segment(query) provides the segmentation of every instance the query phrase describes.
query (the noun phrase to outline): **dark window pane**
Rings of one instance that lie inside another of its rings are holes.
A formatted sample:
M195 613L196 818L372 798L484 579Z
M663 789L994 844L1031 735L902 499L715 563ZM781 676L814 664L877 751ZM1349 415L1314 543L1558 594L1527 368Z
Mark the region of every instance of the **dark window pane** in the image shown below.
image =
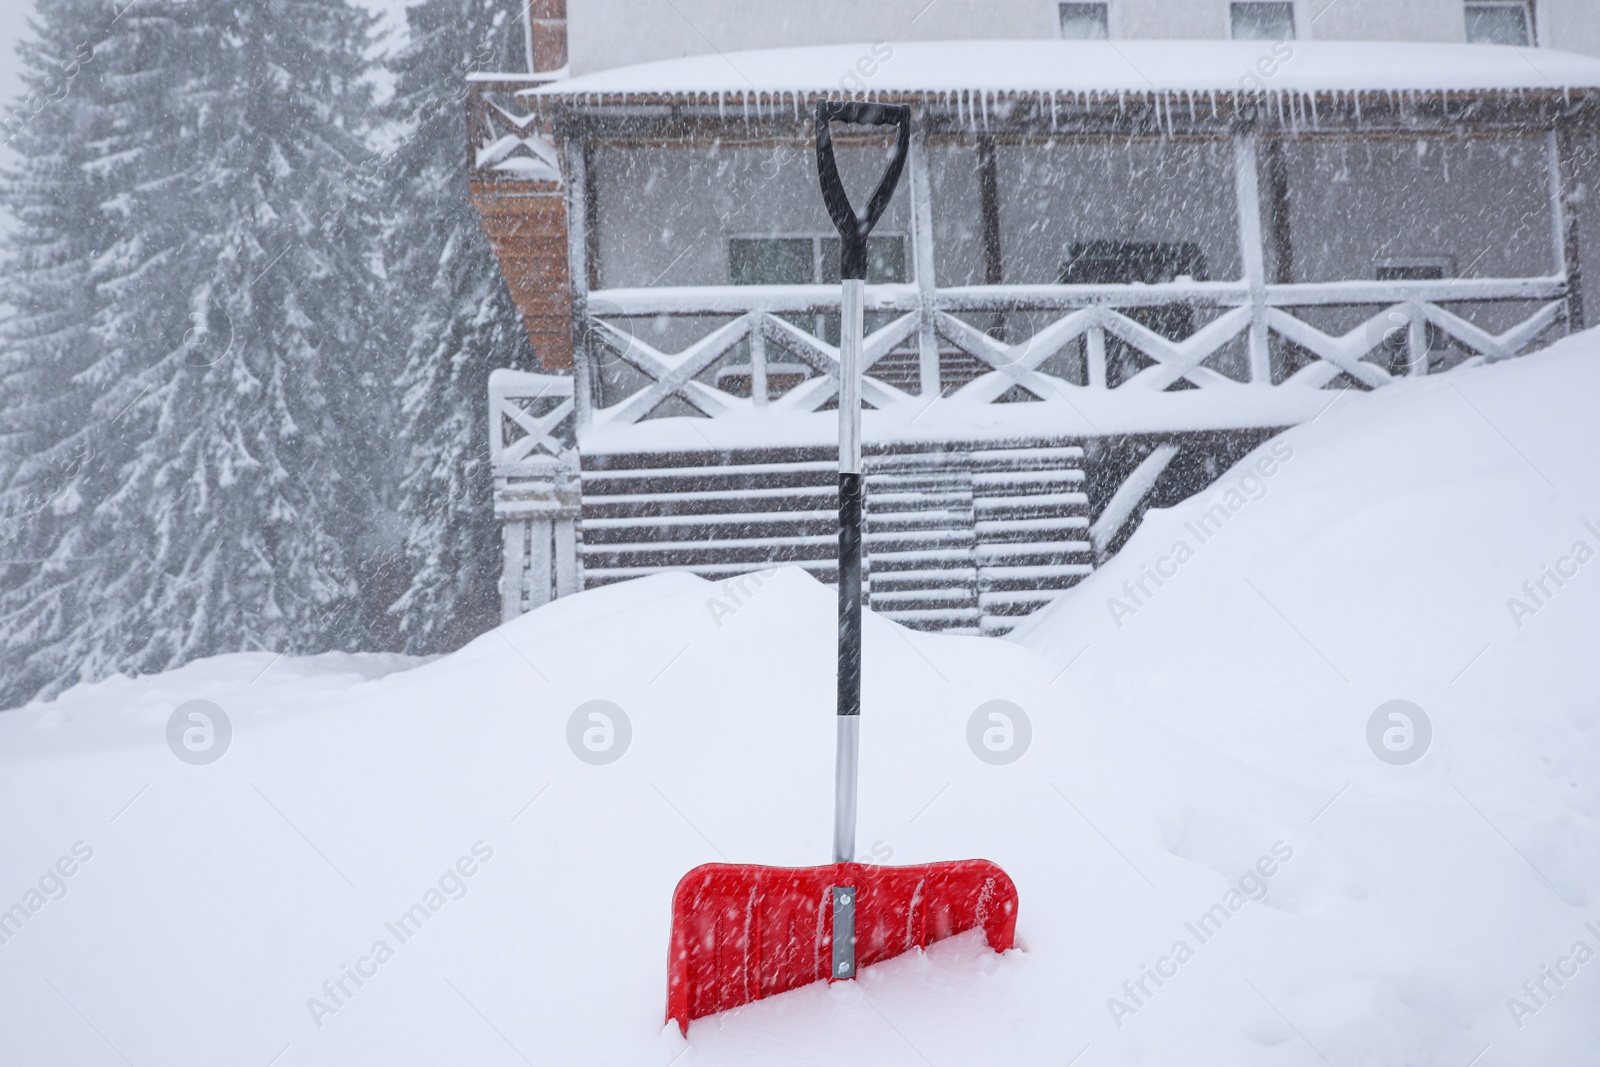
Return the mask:
M1441 264L1381 264L1375 267L1375 280L1382 281L1442 280L1447 276L1445 267Z
M1108 5L1103 2L1069 2L1059 4L1060 31L1063 39L1093 40L1108 38Z
M1104 240L1068 244L1060 270L1059 281L1064 284L1161 284L1185 277L1198 281L1207 280L1206 261L1198 244L1187 242L1131 242ZM1194 307L1180 304L1122 310L1130 319L1171 340L1182 340L1192 335L1197 328ZM1130 346L1116 338L1107 338L1107 381L1113 388L1132 377L1147 361Z
M1206 280L1205 260L1197 244L1189 243L1093 241L1069 245L1060 274L1062 284L1157 284L1171 282L1182 275L1197 281ZM1129 317L1169 339L1180 340L1192 335L1196 328L1194 309L1184 304L1124 310Z
M1528 46L1531 42L1530 24L1527 7L1520 3L1467 3L1466 8L1466 40L1471 43L1498 44L1520 46Z
M1252 1L1231 3L1232 38L1237 39L1287 40L1295 38L1294 13L1293 3L1287 2L1256 2Z
M811 284L814 280L813 246L811 238L734 238L729 241L730 278L733 284L742 285L767 284Z
M1205 257L1196 243L1103 241L1073 242L1068 246L1059 277L1061 284L1161 284L1185 275L1195 281L1206 280Z

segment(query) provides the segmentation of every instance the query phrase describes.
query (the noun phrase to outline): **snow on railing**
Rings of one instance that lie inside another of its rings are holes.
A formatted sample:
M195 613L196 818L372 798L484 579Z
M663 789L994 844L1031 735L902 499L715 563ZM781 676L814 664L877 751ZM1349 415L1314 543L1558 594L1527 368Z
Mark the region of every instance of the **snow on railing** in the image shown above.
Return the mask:
M539 464L564 457L574 446L571 418L574 412L574 382L570 376L539 374L500 369L491 373L489 387L491 461L500 469L528 463Z
M1167 431L1201 428L1192 421L1216 393L1230 394L1229 418L1240 426L1292 425L1319 409L1303 394L1322 391L1344 375L1358 387L1377 388L1397 379L1517 356L1564 319L1567 284L1562 276L1522 278L1266 285L1253 293L1247 283L1181 281L1157 285L1000 285L938 289L925 301L915 285L869 286L867 310L895 315L865 340L863 398L888 421L916 418L924 431L951 417L970 425L974 407L1010 402L1017 386L1037 400L1096 412L1089 429ZM645 383L621 399L589 411L584 434L603 432L612 438L675 398L711 420L749 418L760 413L818 413L837 397L838 349L793 318L839 311L839 291L827 286L719 286L597 290L588 294L589 359L617 359L639 372ZM954 353L976 360L982 373L951 390L925 378L931 362L916 361L898 385L874 376L874 369L891 354L904 353L930 335L944 358ZM628 330L628 319L733 317L678 352L664 352ZM1243 359L1231 375L1208 363L1233 342L1264 343L1268 334L1299 348L1304 366L1274 376L1274 357ZM1126 312L1169 306L1216 309L1217 315L1187 338L1175 341L1143 325ZM1538 308L1501 332L1490 332L1440 304L1537 302ZM1052 313L1055 317L1016 343L1001 342L960 315L1002 312L1014 324L1023 313ZM1327 334L1291 309L1378 305L1380 310L1342 334ZM716 387L715 370L741 350L750 396L736 395ZM1113 343L1139 354L1145 366L1113 383L1106 352ZM1084 373L1078 382L1049 372L1043 366L1066 349L1078 349ZM778 362L791 378L800 369L805 378L773 396L766 383ZM1447 362L1434 349L1447 337L1457 351ZM1209 429L1217 420L1199 415Z
M555 80L551 72L537 75L491 74L469 74L467 87L468 161L470 175L491 179L504 178L559 184L562 180L559 154L543 121L520 102L517 93Z

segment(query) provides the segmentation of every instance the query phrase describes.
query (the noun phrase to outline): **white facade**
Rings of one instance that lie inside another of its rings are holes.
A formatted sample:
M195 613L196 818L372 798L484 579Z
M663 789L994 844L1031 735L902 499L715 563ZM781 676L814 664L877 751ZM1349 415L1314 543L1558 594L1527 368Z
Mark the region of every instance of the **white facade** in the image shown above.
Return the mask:
M568 33L571 70L575 75L664 59L764 48L843 43L866 40L1045 39L1062 36L1061 4L1054 0L813 0L803 3L768 0L568 0ZM1235 6L1292 7L1295 39L1466 42L1469 5L1516 6L1518 0L1295 0L1284 6L1265 0L1108 0L1106 19L1111 37L1134 39L1224 39L1232 36ZM1528 0L1537 45L1600 56L1600 4L1594 0Z

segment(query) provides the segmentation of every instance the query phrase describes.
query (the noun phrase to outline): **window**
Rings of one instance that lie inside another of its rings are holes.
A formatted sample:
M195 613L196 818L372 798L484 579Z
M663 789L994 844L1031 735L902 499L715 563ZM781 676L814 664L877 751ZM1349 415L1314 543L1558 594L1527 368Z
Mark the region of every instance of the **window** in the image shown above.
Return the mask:
M1234 39L1249 40L1289 40L1295 38L1294 2L1269 2L1265 0L1236 0L1230 5L1231 25L1231 35Z
M838 236L800 235L796 236L742 237L729 239L729 277L734 285L840 284L839 260L840 244ZM905 237L900 235L875 235L868 238L868 284L902 283L907 280ZM717 372L717 387L740 396L750 396L754 384L747 343L739 351L745 353ZM769 346L767 372L770 395L779 395L810 375L806 365L774 361L780 351ZM840 321L837 313L800 317L795 324L834 346L840 341ZM865 316L867 333L888 323L894 316L888 313L869 313Z
M1529 3L1524 0L1469 0L1465 5L1466 40L1470 43L1495 44L1526 46L1533 44L1533 21Z
M1103 40L1109 37L1109 0L1099 0L1099 2L1064 2L1059 4L1059 16L1062 39L1083 40Z

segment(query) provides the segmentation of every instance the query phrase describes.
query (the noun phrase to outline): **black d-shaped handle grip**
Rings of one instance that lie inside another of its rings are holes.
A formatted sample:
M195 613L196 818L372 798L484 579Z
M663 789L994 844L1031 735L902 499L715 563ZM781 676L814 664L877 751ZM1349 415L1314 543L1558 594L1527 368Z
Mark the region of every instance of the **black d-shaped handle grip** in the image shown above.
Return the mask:
M896 189L909 150L911 113L909 106L847 101L819 101L816 114L816 153L821 188L828 211L841 236L840 274L842 279L865 279L867 272L867 238L887 207ZM851 205L837 168L830 131L830 121L851 125L896 126L897 132L893 155L863 214L858 214Z

